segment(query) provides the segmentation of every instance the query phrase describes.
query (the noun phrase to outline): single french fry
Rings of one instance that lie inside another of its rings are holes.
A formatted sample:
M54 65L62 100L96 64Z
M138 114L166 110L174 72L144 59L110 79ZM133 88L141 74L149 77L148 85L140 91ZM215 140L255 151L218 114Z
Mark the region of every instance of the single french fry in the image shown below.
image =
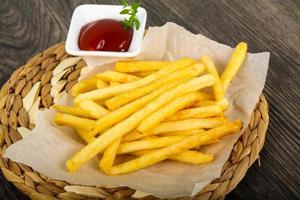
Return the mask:
M160 149L146 154L142 156L124 163L117 165L112 167L110 171L110 175L115 175L128 173L142 169L169 158L170 156L178 154L183 152L189 149L196 147L213 140L218 139L227 135L234 133L238 131L242 128L242 122L238 120L237 121L230 123L225 124L221 126L211 129L205 132L205 134L200 134L188 137L181 141L170 146L166 147Z
M170 132L159 134L159 136L178 136L182 135L187 136L191 136L197 134L203 133L205 131L202 129L191 129L193 130L178 131L174 132ZM129 135L129 134L125 136L125 137ZM123 139L125 139L124 137Z
M69 126L78 129L82 129L87 130L91 129L94 126L95 122L95 121L90 119L77 117L72 115L59 113L56 113L54 118L54 122L58 125L65 126Z
M163 133L179 131L182 131L196 129L207 129L216 127L221 125L225 123L226 121L224 118L220 117L216 117L214 118L192 119L180 120L181 121L164 122L155 127L149 131L144 133L146 135L155 135Z
M119 72L144 72L156 70L160 70L160 69L164 68L174 62L164 61L119 61L121 62L117 62L114 69Z
M56 104L56 105L51 106L58 111L68 114L73 115L80 117L88 118L92 118L94 117L89 114L89 113L84 110L80 108L68 106L65 106Z
M110 82L110 81L117 82L126 83L134 81L141 79L140 78L136 76L127 74L114 71L106 71L95 75L96 78Z
M147 138L145 137L155 136L152 134L142 133L135 130L129 133L124 136L122 142L129 142L137 140ZM199 129L191 129L193 130L179 131L173 132L161 133L163 134L158 133L157 135L162 136L190 136L196 134L198 134L204 131L205 130Z
M135 72L130 74L140 77L145 77L152 74L153 73L157 71L146 71L142 72Z
M81 94L82 93L83 93L93 90L97 88L97 79L93 77L90 78L85 80L80 81L73 86L71 90L71 94L74 98L75 97Z
M198 94L197 92L193 92L183 96L176 99L175 99L165 106L153 113L141 122L138 127L137 130L141 132L145 132L150 130L151 129L156 126L165 119L178 111L190 105L198 99Z
M194 164L205 164L209 163L213 161L214 157L212 154L206 154L196 151L190 150L186 150L188 151L182 151L184 152L174 155L170 156L168 159L176 161L189 163ZM145 150L141 151L133 152L131 153L136 156L141 156L146 154L155 152L157 150Z
M223 111L227 109L229 105L229 103L227 99L225 98L222 99L218 101L205 100L201 101L200 101L193 105L194 107L209 106L217 106L221 107Z
M204 118L220 116L223 114L223 109L218 105L212 105L208 106L204 106L191 108L182 110L167 118L165 121L174 121L186 119L195 118Z
M104 81L100 79L97 79L96 85L97 89L99 89L103 88L108 87L108 86L107 82Z
M125 154L141 150L152 149L159 148L171 145L180 141L186 138L188 136L168 136L166 137L160 137L156 138L139 140L137 141L127 142L120 145L118 150L118 154Z
M247 53L247 43L243 42L240 42L233 51L232 55L222 75L221 76L221 82L223 86L224 93L226 93L228 87L230 83L233 79L239 70L244 61L245 61Z
M168 103L174 99L189 92L197 91L205 87L213 86L214 80L211 75L203 75L205 76L198 77L191 80L186 83L180 85L175 88L168 91L161 95L153 101L145 106L141 109L133 114L129 117L118 124L117 124L99 136L91 143L84 147L78 152L71 157L66 163L67 169L71 172L78 170L82 165L102 151L109 145L116 140L136 128L139 123L148 116L156 110L160 108Z
M193 148L193 150L199 151L199 149L200 151L203 146L213 144L218 143L222 140L220 139L216 139L211 141L210 141L206 143L200 145L200 146Z
M88 112L90 116L93 116L93 118L98 119L108 114L111 111L109 111L100 105L90 100L84 100L79 103L79 107L86 112Z
M113 81L109 81L109 85L112 86L116 86L122 84L119 82Z
M170 159L176 161L189 163L196 164L206 164L210 163L214 160L214 156L211 154L205 154L200 152L194 151L188 150L190 151L185 151L181 153L174 155L171 156Z
M211 128L216 127L225 123L227 121L223 118L217 117L215 118L193 119L184 120L178 121L164 122L155 127L151 130L147 132L142 133L138 131L133 131L124 136L123 141L132 141L137 140L144 137L154 135L163 135L161 134L168 135L183 135L188 134L186 135L192 134L190 135L201 133L203 128Z
M160 95L176 86L181 82L181 80L177 80L177 81L167 84L155 91L147 95L128 104L113 111L102 118L96 121L96 123L92 131L88 133L90 136L94 136L98 133L106 128L111 126L119 122L143 107L152 100L159 96Z
M79 129L77 128L76 130L79 136L88 144L95 140L95 137L90 137L87 135L88 131L83 129Z
M98 89L78 95L74 100L75 104L77 104L81 101L85 99L88 99L96 101L116 95L122 92L125 92L135 88L141 87L150 83L165 76L174 71L182 69L187 67L195 63L195 61L190 59L184 59L184 58L176 61L167 66L166 67L151 75L133 82L121 84L120 85L108 87L109 88Z
M209 73L210 74L214 76L215 82L213 86L213 90L215 99L218 100L220 100L225 97L224 96L223 86L220 80L220 78L218 72L214 63L210 57L208 56L202 56L200 60L206 67L206 68Z
M107 148L104 152L104 153L99 163L100 170L101 168L105 173L109 173L109 171L113 165L118 149L122 138L119 138L109 146Z
M192 77L200 75L204 70L205 68L203 64L197 63L192 66L182 70L176 71L161 79L157 80L150 84L133 90L131 90L125 93L120 94L110 99L106 102L107 107L111 110L113 110L134 100L155 90L159 88L163 85L169 83L173 81L187 77Z

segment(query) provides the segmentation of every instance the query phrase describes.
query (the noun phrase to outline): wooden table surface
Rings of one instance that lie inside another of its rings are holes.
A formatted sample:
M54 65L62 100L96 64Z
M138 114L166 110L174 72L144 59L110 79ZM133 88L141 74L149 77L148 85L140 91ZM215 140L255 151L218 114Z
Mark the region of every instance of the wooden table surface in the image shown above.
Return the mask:
M143 6L147 9L148 15L147 26L159 26L171 21L183 26L195 33L200 33L214 40L233 46L240 41L245 41L249 44L250 52L270 51L271 55L268 75L264 93L270 105L270 123L265 145L260 155L261 166L256 162L247 173L246 177L242 180L236 189L228 195L226 199L300 199L300 83L300 0L257 0L253 1L237 0L225 0L219 1L201 0L145 0ZM25 63L30 57L52 45L65 40L72 12L77 5L87 3L118 4L117 0L106 1L54 0L0 0L0 86L4 83L15 69ZM0 180L0 199L28 199L1 175Z

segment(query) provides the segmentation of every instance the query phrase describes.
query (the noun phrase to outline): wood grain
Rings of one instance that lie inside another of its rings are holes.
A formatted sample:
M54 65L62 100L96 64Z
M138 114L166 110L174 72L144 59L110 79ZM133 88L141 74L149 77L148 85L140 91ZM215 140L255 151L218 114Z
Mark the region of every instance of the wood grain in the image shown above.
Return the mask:
M217 1L201 0L146 0L143 6L148 10L148 26L159 26L171 21L183 26L188 30L195 33L200 33L214 40L233 46L238 42L243 40L249 44L251 52L271 51L271 56L269 70L264 93L270 105L270 123L265 145L260 156L261 167L256 163L251 167L246 176L234 191L228 195L226 199L300 199L300 113L300 81L299 77L300 71L300 0L266 0L262 1L226 0ZM6 81L14 70L35 54L54 44L65 40L72 12L76 6L85 3L118 4L118 0L97 1L61 0L1 0L0 13L0 86ZM1 176L0 181L0 199L28 199Z

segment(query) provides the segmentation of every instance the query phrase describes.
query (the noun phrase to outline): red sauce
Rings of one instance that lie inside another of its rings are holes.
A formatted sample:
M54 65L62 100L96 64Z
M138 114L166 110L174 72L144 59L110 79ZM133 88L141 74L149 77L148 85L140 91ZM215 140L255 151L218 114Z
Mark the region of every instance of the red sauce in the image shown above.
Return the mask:
M80 33L78 41L78 45L81 50L96 51L116 51L121 52L128 51L132 39L133 33L133 28L124 28L120 21L109 19L102 19L100 20L94 21L87 24L82 27Z

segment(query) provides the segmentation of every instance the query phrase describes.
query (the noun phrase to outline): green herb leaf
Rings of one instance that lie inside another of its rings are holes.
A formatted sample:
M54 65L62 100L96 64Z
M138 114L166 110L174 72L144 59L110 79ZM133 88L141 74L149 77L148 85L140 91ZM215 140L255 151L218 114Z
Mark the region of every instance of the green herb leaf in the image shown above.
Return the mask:
M138 8L139 6L140 8L141 3L137 2L136 2L131 5L131 6L133 10L137 10Z
M123 5L124 6L122 12L121 10L120 14L127 14L131 16L129 18L125 18L122 22L122 25L127 28L132 27L132 28L135 27L137 31L138 30L140 26L140 22L137 16L138 8L140 7L141 3L139 2L135 2L130 5L127 0L120 0L121 5Z
M135 19L135 24L136 30L138 30L140 26L140 21L137 19Z
M125 9L121 11L120 14L127 14L131 11L129 9Z

